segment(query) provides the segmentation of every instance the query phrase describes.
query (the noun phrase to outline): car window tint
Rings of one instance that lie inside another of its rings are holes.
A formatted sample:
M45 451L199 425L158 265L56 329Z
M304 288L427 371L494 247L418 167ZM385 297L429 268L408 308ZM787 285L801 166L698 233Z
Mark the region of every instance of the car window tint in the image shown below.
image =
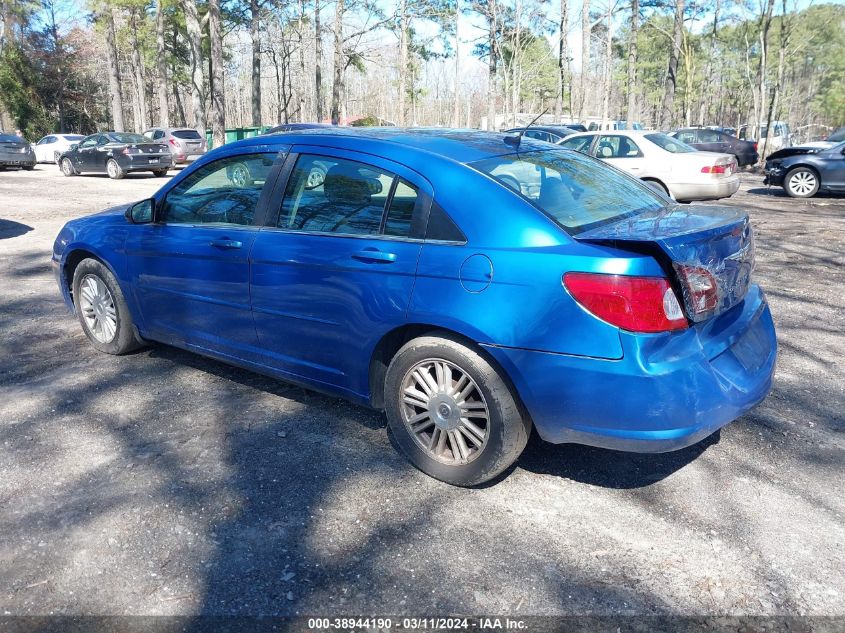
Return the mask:
M696 136L696 132L693 130L686 131L681 131L671 136L679 140L684 143L693 144L697 142Z
M182 139L195 140L202 140L201 136L196 130L192 129L188 129L184 130L175 130L171 133L174 137Z
M615 136L604 136L600 137L598 147L597 156L601 158L621 158L636 157L640 155L639 148L633 140L627 137L613 135Z
M570 138L563 141L560 145L562 147L585 153L589 150L589 147L593 139L593 136L584 136L580 137Z
M386 201L394 176L389 172L356 161L324 156L300 155L288 181L277 226L288 230L356 235L379 234Z
M243 155L222 158L202 166L173 188L166 197L162 208L161 221L171 224L251 225L261 192L277 155L268 153Z
M431 205L426 233L426 240L431 241L445 241L466 243L466 238L460 229L436 201Z
M418 205L419 195L418 189L410 183L400 178L397 182L388 208L384 231L384 235L407 237L411 236L414 212Z
M97 142L99 136L91 136L82 141L79 146L81 148L85 148L94 146Z
M699 130L699 137L702 143L717 143L721 140L717 132L710 130Z

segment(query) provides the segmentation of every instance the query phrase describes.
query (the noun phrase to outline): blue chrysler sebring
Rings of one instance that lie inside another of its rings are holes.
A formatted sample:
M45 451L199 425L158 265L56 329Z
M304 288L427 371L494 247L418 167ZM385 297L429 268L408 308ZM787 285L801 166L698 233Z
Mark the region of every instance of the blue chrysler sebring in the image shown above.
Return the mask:
M244 140L216 149L171 180L153 198L68 222L56 239L52 261L61 292L93 345L102 352L121 355L148 341L163 342L383 410L399 448L422 471L451 484L472 485L494 478L518 458L533 427L549 443L571 442L638 452L672 451L699 441L759 403L770 389L777 347L771 315L762 290L752 282L754 243L748 215L731 208L680 206L637 180L584 155L518 136L466 131L393 129L377 130L316 129Z

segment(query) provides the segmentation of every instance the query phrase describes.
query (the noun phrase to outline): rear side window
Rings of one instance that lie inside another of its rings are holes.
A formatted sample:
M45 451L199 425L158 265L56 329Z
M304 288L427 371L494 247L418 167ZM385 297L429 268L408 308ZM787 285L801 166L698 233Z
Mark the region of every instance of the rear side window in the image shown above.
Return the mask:
M421 202L418 189L406 180L398 178L389 205L384 228L384 235L403 237L410 237L412 233L413 223L415 212Z
M426 240L433 241L442 241L466 243L466 238L464 234L437 202L433 202L429 216L426 234Z
M679 140L662 133L653 133L651 134L647 134L643 137L669 153L685 153L696 152L696 149Z
M185 130L175 130L172 132L172 136L182 139L193 140L201 140L202 138L200 134L196 130L192 129L187 129Z
M637 157L642 156L639 148L633 140L624 136L612 135L614 136L600 136L597 155L602 158L624 158Z
M235 225L251 225L265 181L276 158L276 154L254 154L222 158L202 166L182 181L167 194L161 212L160 220L172 224Z
M510 186L573 235L610 222L642 212L664 208L665 200L639 181L586 156L553 150L504 155L471 163L472 167L495 178L505 186Z
M394 178L393 173L355 161L338 158L303 154L299 156L288 181L277 226L288 230L353 235L380 235L385 206Z

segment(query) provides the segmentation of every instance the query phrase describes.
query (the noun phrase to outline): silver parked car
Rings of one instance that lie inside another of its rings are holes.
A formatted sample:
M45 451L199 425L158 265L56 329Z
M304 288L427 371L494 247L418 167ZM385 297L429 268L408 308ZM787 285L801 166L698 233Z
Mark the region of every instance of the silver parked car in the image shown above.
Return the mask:
M171 128L154 127L145 131L143 135L156 142L165 144L169 147L174 165L189 163L199 158L207 152L207 145L206 140L196 129L183 127Z
M35 153L29 143L22 138L14 134L7 133L0 131L0 171L10 166L17 167L28 170L32 170L36 164Z

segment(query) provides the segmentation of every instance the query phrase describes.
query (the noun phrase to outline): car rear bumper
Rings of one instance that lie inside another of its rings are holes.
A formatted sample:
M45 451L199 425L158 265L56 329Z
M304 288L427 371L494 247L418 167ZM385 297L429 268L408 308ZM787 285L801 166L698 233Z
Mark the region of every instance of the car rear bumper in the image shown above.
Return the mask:
M540 436L551 443L578 443L613 449L637 452L662 452L680 449L699 441L740 416L764 399L771 387L777 352L776 336L770 312L762 291L753 285L743 302L710 322L676 333L649 335L622 334L624 357L615 361L490 346L484 346L509 374Z
M675 199L681 201L704 200L724 198L733 195L739 189L740 183L740 177L735 173L733 176L712 182L688 183L679 183L671 185L670 188Z
M28 154L24 153L16 153L2 152L0 155L0 166L13 166L28 167L35 166L36 162L35 155L32 153Z
M172 167L172 160L169 154L154 155L146 154L140 155L130 155L126 161L120 166L126 171L155 171ZM156 162L149 162L153 160Z

